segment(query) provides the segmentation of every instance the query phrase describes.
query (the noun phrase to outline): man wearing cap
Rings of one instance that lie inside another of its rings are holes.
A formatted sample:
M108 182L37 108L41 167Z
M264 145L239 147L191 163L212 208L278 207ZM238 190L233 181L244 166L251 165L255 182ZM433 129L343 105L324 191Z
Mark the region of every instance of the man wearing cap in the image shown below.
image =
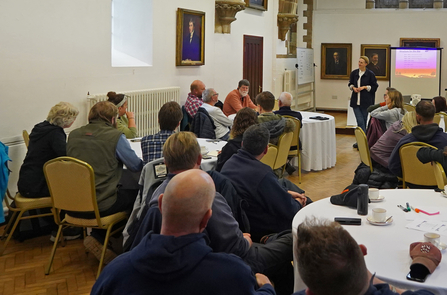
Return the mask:
M306 284L307 289L295 293L292 295L320 295L324 294L339 295L346 295L350 294L361 295L391 295L395 294L414 295L427 295L434 294L426 290L410 291L399 289L380 280L370 273L366 267L364 256L366 253L366 247L358 244L340 224L326 220L307 219L299 225L297 231L297 240L295 250L295 255L297 258L299 274L302 280Z

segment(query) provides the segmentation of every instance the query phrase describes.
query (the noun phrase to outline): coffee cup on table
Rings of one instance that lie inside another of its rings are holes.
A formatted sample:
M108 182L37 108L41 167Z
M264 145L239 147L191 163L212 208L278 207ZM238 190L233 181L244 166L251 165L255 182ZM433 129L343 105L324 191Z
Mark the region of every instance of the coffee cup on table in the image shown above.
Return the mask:
M380 199L379 198L379 189L375 188L369 188L368 192L369 198L369 199L374 200Z
M372 209L372 220L375 222L385 222L386 220L386 209L380 208L376 208Z
M424 240L425 242L429 242L433 244L434 246L439 247L440 241L440 235L436 233L425 233L424 236Z

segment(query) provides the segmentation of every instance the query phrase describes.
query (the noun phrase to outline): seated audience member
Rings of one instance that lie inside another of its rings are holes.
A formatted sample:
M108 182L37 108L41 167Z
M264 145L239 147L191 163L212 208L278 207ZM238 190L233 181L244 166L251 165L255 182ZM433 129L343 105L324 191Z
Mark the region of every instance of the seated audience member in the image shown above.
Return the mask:
M258 122L264 126L269 130L270 134L270 143L274 144L278 143L279 136L284 133L293 132L295 127L295 123L290 119L284 118L280 115L277 115L272 112L275 104L275 98L273 94L269 91L265 91L257 95L256 100L259 109Z
M162 152L163 145L169 136L175 132L175 130L179 125L181 121L183 116L182 111L180 105L176 102L172 101L164 104L161 108L158 113L158 120L160 128L160 132L155 134L146 136L142 138L141 142L141 146L143 157L144 164L159 158L163 157Z
M266 274L275 284L277 294L291 294L293 290L293 269L290 262L293 258L292 251L292 237L290 233L279 236L276 240L263 244L253 243L248 233L242 233L227 202L221 194L216 192L214 201L212 205L212 215L206 227L206 233L209 239L209 246L216 252L230 253L240 257L251 267L253 272ZM141 243L144 236L151 231L160 232L158 217L159 213L158 202L158 197L165 192L167 186L176 174L193 169L200 169L201 159L200 147L194 134L190 132L179 132L170 136L163 147L163 153L166 165L169 172L167 179L156 189L152 195L147 197L144 205L150 208L142 210L140 227L134 237L128 237L133 240L132 249Z
M137 130L135 122L135 116L133 112L127 111L128 102L127 101L127 96L123 94L117 94L114 92L108 92L107 95L109 97L108 101L114 103L118 108L119 116L116 122L117 128L119 130L129 139L135 138L137 135Z
M286 115L294 117L301 121L301 127L302 125L302 116L300 112L291 110L292 99L292 95L288 92L282 92L278 98L279 102L278 101L279 106L279 110L275 111L274 110L274 114L281 115L281 116Z
M379 164L385 168L388 168L388 162L392 152L394 148L397 144L401 138L410 133L413 127L417 125L416 116L416 112L407 112L401 120L394 123L388 129L378 140L370 149L370 154L372 159Z
M307 219L298 226L295 250L295 255L297 259L299 275L308 288L293 294L296 295L324 295L328 294L335 295L391 295L395 294L414 295L432 295L433 293L424 290L416 291L408 291L397 288L384 282L377 278L369 272L365 264L364 255L366 255L366 247L358 244L352 237L340 224L334 222L311 220Z
M255 111L249 108L243 108L237 112L236 116L234 119L233 125L230 134L230 139L224 147L223 147L221 152L218 156L216 171L221 171L224 164L227 160L241 148L242 136L246 129L251 126L257 123L257 115Z
M370 113L374 110L380 107L386 106L387 105L386 100L387 96L388 98L389 91L396 90L396 89L391 87L387 87L385 91L384 97L384 101L377 104L372 105L367 108L367 111Z
M387 129L395 122L401 120L405 113L405 110L403 106L403 101L402 94L396 90L392 90L385 94L385 99L386 105L376 109L371 112L371 117L385 121L386 129Z
M443 97L441 96L437 96L432 99L432 103L435 105L436 113L443 112L447 112L447 108L446 99Z
M277 178L270 167L259 161L268 151L269 132L264 126L257 124L248 128L243 135L242 144L242 148L227 161L220 172L231 180L241 198L247 201L248 205L245 211L249 220L251 229L251 233L253 240L258 241L265 235L291 229L292 221L296 213L310 201L304 194L304 191L296 187L299 192L288 190L284 186Z
M212 88L207 88L203 93L202 98L204 102L201 107L205 109L213 120L216 128L215 129L216 138L227 141L229 138L230 129L229 128L234 122L224 114L220 108L214 106L218 101L218 93Z
M68 102L60 102L51 108L45 121L37 124L33 128L29 137L29 144L27 152L19 173L18 190L23 197L32 198L48 197L50 196L43 170L44 164L50 160L62 156L66 156L66 135L63 129L71 126L79 113L78 109Z
M184 106L186 111L191 118L192 120L196 114L199 108L203 103L202 98L202 94L205 89L206 89L205 85L202 81L198 80L194 80L190 86L190 93L189 93L186 101Z
M119 212L132 210L133 205L138 191L130 190L120 189L119 182L122 174L123 164L132 172L142 171L143 163L131 148L129 143L123 133L116 128L118 114L119 114L118 108L113 104L107 101L101 101L94 105L91 109L88 116L89 124L74 130L70 133L67 144L67 155L86 162L92 166L95 174L95 178L96 196L98 204L98 208L101 216L107 216ZM84 240L84 245L96 258L100 259L102 248L105 236L105 230L93 229L91 236L87 236ZM94 212L67 212L70 216L75 217L91 219L95 218ZM110 262L116 255L108 248L104 263Z
M402 176L401 165L399 153L399 150L402 145L412 142L424 142L434 146L442 150L447 144L447 134L435 123L433 123L433 119L435 112L435 108L432 103L421 100L416 106L416 119L419 125L412 128L411 134L408 134L403 137L394 148L389 160L388 168L395 176Z
M224 102L223 111L227 117L228 116L237 113L241 108L248 107L256 111L256 105L252 101L248 93L250 84L248 80L244 79L239 81L237 90L236 88L228 94Z
M97 295L126 294L180 294L184 293L203 294L276 294L268 278L261 274L253 275L250 268L238 257L224 253L214 253L207 243L206 236L203 232L212 214L211 208L215 194L214 182L207 173L199 170L190 170L174 176L167 186L165 191L158 199L159 206L162 216L160 235L150 231L143 239L140 244L131 251L123 254L116 259L105 268L93 287L91 294Z
M447 146L442 149L440 149L436 150L430 147L423 147L418 150L417 155L418 158L423 164L433 161L439 162L443 167L444 171L447 171Z

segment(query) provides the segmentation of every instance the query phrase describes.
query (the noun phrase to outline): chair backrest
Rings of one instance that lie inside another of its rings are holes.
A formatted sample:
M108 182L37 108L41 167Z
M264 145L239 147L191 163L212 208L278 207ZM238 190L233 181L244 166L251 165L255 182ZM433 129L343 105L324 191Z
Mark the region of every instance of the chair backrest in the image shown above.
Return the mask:
M278 144L278 152L273 169L277 169L281 167L287 163L288 155L290 150L291 142L293 138L293 132L287 132L289 133L284 133L279 137Z
M404 109L408 112L415 111L415 107L409 104L404 104Z
M435 113L433 120L433 122L439 125L439 124L441 120L441 113Z
M24 140L25 144L25 145L28 149L29 143L29 135L27 131L28 130L23 130L22 132L22 136Z
M273 145L272 145L270 146L269 146L267 154L261 159L261 162L269 166L273 169L277 155L278 151L277 147Z
M433 167L434 173L438 187L440 190L444 190L445 186L446 184L447 186L447 181L445 172L442 166L439 162L434 161L433 163Z
M86 162L70 157L58 157L45 163L44 168L44 172L49 189L54 208L60 210L73 211L96 212L97 220L100 225L98 207L96 198L95 181L93 168Z
M422 147L430 147L434 149L438 149L437 148L426 143L422 142L412 142L404 145L400 147L399 152L401 162L403 181L403 185L405 189L407 182L417 185L430 186L437 186L437 184L433 169L430 163L423 164L423 163L419 161L416 155L417 151Z
M370 167L371 172L373 172L373 168L371 159L369 147L366 135L360 127L355 128L355 135L359 151L361 161L366 165Z
M288 118L294 121L295 125L295 128L293 132L293 137L291 143L291 147L296 147L297 151L299 148L299 139L301 127L301 121L296 118L292 116L285 115L282 117Z

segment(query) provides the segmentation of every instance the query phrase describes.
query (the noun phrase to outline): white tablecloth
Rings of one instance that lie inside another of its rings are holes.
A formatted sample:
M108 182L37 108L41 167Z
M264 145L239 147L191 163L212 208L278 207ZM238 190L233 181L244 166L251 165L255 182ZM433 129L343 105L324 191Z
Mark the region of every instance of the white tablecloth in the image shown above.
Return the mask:
M208 150L211 153L221 150L223 146L225 146L227 142L225 141L212 142L207 139L205 139L199 138L198 141L200 146L205 146ZM213 156L212 155L211 159L203 159L202 161L201 168L205 171L214 170L217 162L217 157ZM138 157L142 158L141 142L139 141L135 141L129 140L132 149L134 150Z
M303 125L300 133L300 137L302 144L302 149L301 153L302 157L302 169L306 171L316 170L316 171L334 167L336 162L336 148L335 125L334 117L326 114L310 112L301 112L303 119ZM309 119L309 117L313 117L316 116L326 117L330 120L321 120Z
M409 253L409 247L411 243L423 240L424 232L405 228L414 216L429 220L433 218L421 213L406 213L396 206L400 204L404 206L407 202L415 208L421 209L435 207L442 213L434 217L447 222L447 199L432 190L400 189L396 190L380 190L380 195L385 197L384 201L377 203L369 203L368 216L373 208L385 208L388 216L393 216L393 223L386 226L376 226L369 224L365 216L357 215L357 211L343 206L331 205L329 198L317 201L301 209L294 218L292 227L295 243L297 226L308 216L314 216L334 220L334 217L356 217L362 219L362 226L343 226L359 244L363 244L368 248L368 253L365 257L367 268L379 278L400 288L416 290L421 289L427 289L436 294L447 295L447 250L442 251L442 261L433 274L429 275L424 283L419 283L407 280L406 276L410 270L411 260ZM296 268L297 264L294 256L295 274L295 292L307 288L299 276ZM441 241L447 244L447 236L441 236Z

